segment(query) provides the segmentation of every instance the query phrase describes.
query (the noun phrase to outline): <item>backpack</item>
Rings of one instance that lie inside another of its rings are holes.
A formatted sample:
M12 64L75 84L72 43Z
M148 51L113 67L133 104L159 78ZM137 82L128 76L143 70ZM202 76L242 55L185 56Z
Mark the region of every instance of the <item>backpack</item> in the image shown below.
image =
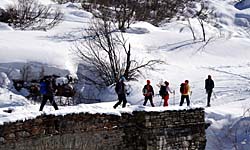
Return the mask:
M44 95L45 93L46 95L48 91L47 90L47 86L46 81L45 83L44 81L40 83L40 93Z
M183 93L181 94L187 93L187 87L185 83L182 83L180 86L180 93Z
M126 93L125 90L125 84L121 82L117 82L119 83L116 83L115 90L117 94L125 94Z
M169 94L168 93L166 90L166 86L162 85L161 85L159 93L159 95L163 97Z
M40 83L40 93L44 95L45 94L46 94L50 95L54 93L53 83L51 82L53 82L52 79L46 79L41 82Z
M151 85L150 84L147 88L147 85L145 85L142 91L144 96L149 96L154 94L153 91L153 89Z

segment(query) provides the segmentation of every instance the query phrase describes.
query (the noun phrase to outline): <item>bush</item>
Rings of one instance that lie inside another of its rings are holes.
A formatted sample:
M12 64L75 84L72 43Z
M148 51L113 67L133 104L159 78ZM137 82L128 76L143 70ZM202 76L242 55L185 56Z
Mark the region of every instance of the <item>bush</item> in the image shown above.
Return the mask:
M69 2L74 3L78 3L82 1L83 0L51 0L59 4L63 4Z
M100 0L96 1L90 0L84 0L82 3L82 7L93 13L97 12L96 10L102 14L106 14L110 15L110 20L115 20L122 28L123 29L129 27L129 24L134 20L132 19L139 21L146 21L153 24L154 25L158 26L163 20L169 20L174 17L178 17L179 13L181 13L184 8L186 3L196 0L151 0L147 1L137 0Z
M62 20L63 16L63 15L58 8L54 10L53 8L45 6L40 4L35 0L18 0L16 5L13 5L9 6L3 14L4 18L2 21L8 23L15 28L23 30L27 29L40 30L45 30L53 28L56 25Z

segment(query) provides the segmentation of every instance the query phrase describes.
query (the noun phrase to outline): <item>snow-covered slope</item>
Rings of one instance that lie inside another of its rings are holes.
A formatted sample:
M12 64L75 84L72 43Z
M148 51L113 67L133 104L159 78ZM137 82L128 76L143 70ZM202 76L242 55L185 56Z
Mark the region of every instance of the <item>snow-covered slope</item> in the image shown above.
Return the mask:
M160 107L154 108L146 107L145 110L185 109L186 106L180 107L178 106L180 98L179 89L179 84L188 78L192 89L191 102L193 107L206 107L206 94L204 88L204 81L208 74L211 74L215 82L215 88L211 103L212 107L205 108L206 114L206 120L212 124L207 130L207 150L224 149L234 149L233 146L238 146L238 149L246 149L250 147L250 140L248 135L241 135L245 131L249 131L250 120L241 118L250 116L247 110L250 108L249 86L250 76L250 40L246 29L249 24L249 18L250 10L248 7L249 1L245 0L241 3L237 4L234 0L207 0L206 2L216 13L217 18L216 20L220 27L219 29L210 24L205 24L205 28L208 42L193 41L191 32L186 28L180 32L188 23L183 21L178 21L166 24L161 27L156 27L144 22L137 22L131 26L125 35L132 47L132 56L138 60L157 59L165 60L166 64L156 66L157 71L144 70L144 75L137 80L125 83L130 85L130 94L127 98L131 106L128 108L113 110L112 106L115 102L116 96L112 86L98 93L102 101L110 101L105 103L86 105L88 104L82 104L78 106L67 107L59 106L60 110L55 112L52 107L46 106L43 112L38 112L39 104L33 104L18 93L9 89L13 88L3 74L0 79L1 84L0 89L0 123L7 121L13 121L17 119L32 118L43 113L63 114L67 112L83 111L118 114L121 112L130 112L133 110L138 109L137 105L142 105L143 101L141 90L147 79L150 79L156 93L160 89L155 85L162 81L169 80L171 89L176 91L175 95L170 95L170 106L167 108ZM79 61L76 58L70 51L75 41L80 39L82 35L82 30L87 27L93 16L88 12L78 9L78 4L69 3L59 6L65 14L64 21L56 27L51 30L46 31L18 31L13 29L6 24L0 22L0 72L5 72L9 79L17 79L20 75L20 70L24 65L31 64L33 72L39 74L44 67L46 74L57 74L62 76L68 74L76 74ZM192 19L191 22L197 37L202 38L201 29L196 19ZM5 8L7 4L11 4L12 0L2 0L0 3L0 8ZM154 101L157 106L162 105L161 97L155 96ZM48 0L40 0L45 4L57 5ZM2 110L12 109L14 113L7 113ZM236 141L233 137L238 137ZM244 123L245 128L242 127Z

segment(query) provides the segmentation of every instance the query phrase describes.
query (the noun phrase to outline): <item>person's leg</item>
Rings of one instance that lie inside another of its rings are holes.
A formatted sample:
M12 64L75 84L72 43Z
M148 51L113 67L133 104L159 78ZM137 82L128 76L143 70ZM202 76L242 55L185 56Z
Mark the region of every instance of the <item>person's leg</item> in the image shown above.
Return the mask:
M184 95L181 95L180 107L181 106L182 106L184 102Z
M55 109L56 110L58 110L58 107L56 103L55 102L53 94L52 96L49 96L49 100L51 104Z
M191 105L190 104L190 102L189 95L186 95L187 106Z
M121 97L124 97L122 99L123 101L122 108L126 107L127 100L126 99L126 95L125 94Z
M151 96L149 96L149 100L151 104L152 107L155 107L153 103L153 97Z
M168 106L168 103L169 95L166 95L164 98L164 107Z
M210 105L210 101L212 93L212 91L209 91L207 97L207 104L208 108Z
M118 96L118 101L113 107L115 110L116 108L116 107L122 103L122 99L120 98L122 98L120 94Z
M42 102L40 106L39 112L40 111L42 111L47 101L47 96L43 95Z
M148 96L145 96L143 106L146 106L147 102L149 98Z

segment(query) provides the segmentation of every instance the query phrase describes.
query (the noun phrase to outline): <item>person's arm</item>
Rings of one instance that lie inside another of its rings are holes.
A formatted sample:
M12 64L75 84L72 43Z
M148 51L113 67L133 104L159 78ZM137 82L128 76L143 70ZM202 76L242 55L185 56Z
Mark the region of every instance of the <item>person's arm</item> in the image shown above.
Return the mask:
M152 86L151 85L152 92L152 96L154 96L154 90Z
M119 83L116 83L115 87L115 91L117 95L118 93L119 87Z
M168 85L166 88L168 93L169 92L172 94L173 93L170 89Z
M205 89L207 89L207 78L205 81Z
M144 86L142 90L143 95L145 96L146 95L145 88L147 87Z
M188 85L188 94L189 92L191 96L192 95L192 91L191 90L190 85Z

